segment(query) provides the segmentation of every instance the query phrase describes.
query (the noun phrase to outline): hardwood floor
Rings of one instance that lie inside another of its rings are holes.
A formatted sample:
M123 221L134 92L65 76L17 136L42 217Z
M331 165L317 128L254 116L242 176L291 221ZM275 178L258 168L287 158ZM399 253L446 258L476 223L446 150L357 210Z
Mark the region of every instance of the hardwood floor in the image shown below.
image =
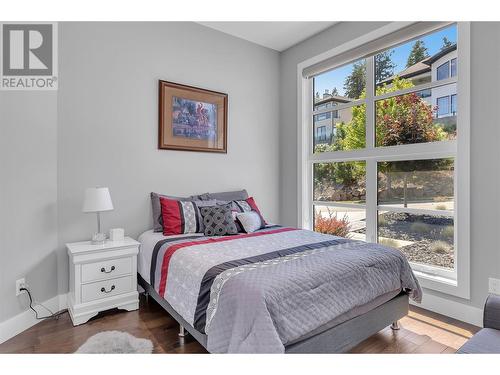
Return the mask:
M102 313L85 324L74 327L67 313L63 314L58 320L47 320L38 324L0 345L0 353L72 353L90 337L95 334L107 330L114 330L125 331L137 337L150 339L154 345L154 353L206 353L205 349L189 335L185 338L178 338L179 325L153 299L149 299L149 304L141 295L140 309L133 312L114 310ZM444 316L411 306L410 314L401 320L401 330L393 331L388 327L359 344L350 352L355 353L453 353L470 337L480 328Z

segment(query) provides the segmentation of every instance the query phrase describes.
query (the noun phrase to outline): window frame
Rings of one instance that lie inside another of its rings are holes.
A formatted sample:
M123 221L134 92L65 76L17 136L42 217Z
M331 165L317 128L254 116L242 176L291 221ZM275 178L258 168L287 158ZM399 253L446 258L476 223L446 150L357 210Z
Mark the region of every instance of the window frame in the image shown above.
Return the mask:
M438 81L450 78L451 76L450 72L452 71L450 69L451 65L450 60L449 60L439 65L436 69L436 81ZM446 72L446 77L442 78L439 78L439 75L440 69L444 67L446 64L447 66L445 70Z
M457 94L451 94L450 97L450 113L452 116L456 116L457 112ZM456 105L454 106L453 107L453 102ZM456 100L453 100L454 99Z
M457 74L457 58L455 57L450 60L450 77L455 77ZM453 74L453 65L455 68L455 74Z
M436 115L437 118L444 117L445 117L451 113L451 102L450 95L444 95L446 96L437 97L436 100L436 105L438 109ZM447 107L448 111L445 113L440 113L440 109L439 102L442 99L446 99L447 103Z
M375 97L374 79L367 79L366 87L367 95L365 99L355 101L336 107L337 110L366 103L366 147L360 150L340 151L329 153L313 154L309 130L312 125L312 115L319 113L312 108L312 80L303 76L302 72L307 68L350 51L355 51L351 61L357 60L379 51L363 50L363 46L379 40L388 40L387 49L408 41L408 34L402 30L413 25L415 38L454 24L454 22L420 23L410 22L393 22L376 30L298 64L297 68L298 90L298 197L298 226L312 230L314 204L325 205L325 202L313 202L312 165L316 162L365 160L366 164L366 204L354 204L354 208L365 208L367 212L367 241L376 243L377 225L373 217L383 206L377 206L377 162L381 161L426 159L451 157L455 159L454 178L455 206L454 214L455 236L455 270L446 272L436 272L436 267L419 265L414 270L423 287L468 299L470 295L470 205L469 185L470 165L470 22L456 22L457 28L458 58L460 62L457 66L457 76L437 81L426 83L404 90ZM375 101L435 87L447 85L451 83L457 83L457 130L458 136L457 140L386 147L375 147L375 119L374 111ZM370 72L367 76L374 77L374 57L366 59ZM334 66L330 66L328 70L343 66L345 62ZM398 40L398 32L402 32L401 40Z

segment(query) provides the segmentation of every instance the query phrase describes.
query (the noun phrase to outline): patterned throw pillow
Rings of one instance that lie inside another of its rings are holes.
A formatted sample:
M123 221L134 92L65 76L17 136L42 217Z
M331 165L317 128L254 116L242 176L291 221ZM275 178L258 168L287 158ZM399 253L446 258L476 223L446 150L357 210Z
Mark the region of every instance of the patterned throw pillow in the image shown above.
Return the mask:
M163 221L163 233L165 236L172 235L190 233L202 233L204 229L203 223L199 209L196 203L192 201L182 201L160 197L161 210Z
M253 197L250 197L245 200L233 201L233 209L240 213L243 212L247 212L254 211L260 216L262 221L264 225L267 225L267 223L264 219Z
M261 217L256 211L248 211L250 212L237 213L236 216L237 220L241 225L243 229L246 233L251 233L256 231L265 227Z
M199 209L203 218L204 232L205 236L220 236L237 234L238 232L237 228L234 221L231 210L231 204L225 205L219 205L208 207L203 207Z

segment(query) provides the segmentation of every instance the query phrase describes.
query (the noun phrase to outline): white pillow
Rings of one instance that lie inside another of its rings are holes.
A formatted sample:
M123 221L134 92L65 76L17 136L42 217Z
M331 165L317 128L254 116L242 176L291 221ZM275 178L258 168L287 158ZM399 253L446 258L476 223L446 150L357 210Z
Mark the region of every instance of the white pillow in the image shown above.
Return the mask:
M239 221L243 229L247 233L251 233L255 231L264 227L261 217L257 212L253 211L247 211L249 212L237 213L236 216L237 220Z

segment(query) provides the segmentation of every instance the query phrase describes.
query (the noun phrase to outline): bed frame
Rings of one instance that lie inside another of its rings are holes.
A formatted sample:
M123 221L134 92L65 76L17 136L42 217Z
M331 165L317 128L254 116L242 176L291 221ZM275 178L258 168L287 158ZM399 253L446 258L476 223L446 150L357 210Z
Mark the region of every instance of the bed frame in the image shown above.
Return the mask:
M364 340L388 326L395 330L399 330L399 323L397 321L408 314L409 304L408 296L405 292L401 292L400 294L388 301L364 314L360 315L303 340L285 347L285 353L345 353ZM177 321L180 325L180 337L186 335L185 330L190 334L207 350L207 336L197 330L185 320L182 316L177 313L169 303L156 292L152 286L148 283L138 274L138 282L145 289L146 296L151 297Z

